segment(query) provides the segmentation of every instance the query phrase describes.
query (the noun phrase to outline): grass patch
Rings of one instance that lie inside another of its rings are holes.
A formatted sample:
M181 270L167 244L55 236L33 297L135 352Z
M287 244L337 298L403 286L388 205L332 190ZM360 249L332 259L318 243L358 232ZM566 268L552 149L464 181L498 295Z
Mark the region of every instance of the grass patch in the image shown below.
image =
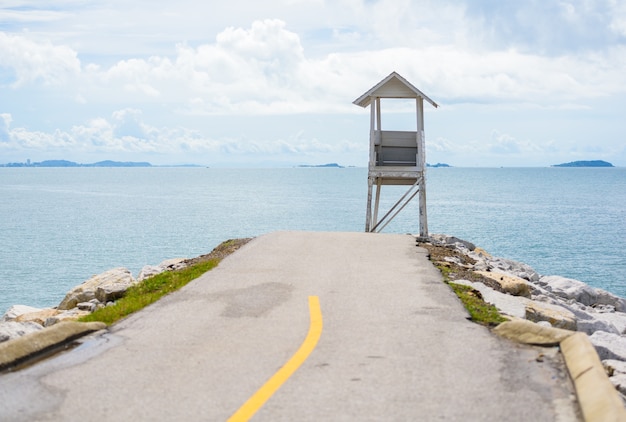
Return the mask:
M448 283L450 286L460 299L470 314L471 320L477 323L488 326L496 326L501 323L507 321L498 311L496 307L484 301L481 294L476 290L469 286L453 283Z
M200 262L181 270L164 272L144 280L140 283L132 287L127 290L125 296L116 301L114 304L97 310L90 314L78 319L82 322L100 321L109 325L155 302L165 295L170 293L179 289L194 279L217 266L220 260L216 258Z
M186 260L187 267L180 270L164 272L144 280L140 283L128 289L123 297L119 299L112 305L97 310L79 319L82 322L99 321L109 325L155 302L164 296L179 289L191 281L217 266L222 259L231 254L251 240L250 238L229 239L219 245L208 254Z
M454 256L455 252L448 248L442 247L435 247L431 245L421 245L429 249L429 258L440 271L446 284L448 284L459 298L469 313L472 321L483 325L492 327L508 320L501 315L496 307L484 301L480 292L469 286L454 283L453 280L458 279L467 279L473 281L479 281L493 288L488 279L470 270L452 262L445 261L445 257Z

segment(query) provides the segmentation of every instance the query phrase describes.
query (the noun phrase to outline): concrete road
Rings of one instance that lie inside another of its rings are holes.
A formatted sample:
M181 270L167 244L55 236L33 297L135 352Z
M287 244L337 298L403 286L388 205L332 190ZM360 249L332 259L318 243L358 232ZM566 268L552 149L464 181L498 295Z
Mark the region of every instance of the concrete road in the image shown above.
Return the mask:
M0 375L0 420L21 421L226 421L252 397L258 402L253 421L496 421L539 421L576 420L572 389L554 352L515 345L468 321L465 310L411 236L357 233L276 232L256 238L208 273L168 297L112 327L109 333L92 337L77 348L19 372ZM308 340L310 349L295 372L281 379L279 389L265 402L255 394ZM310 341L312 309L308 306L310 297L318 297L323 327L318 341Z

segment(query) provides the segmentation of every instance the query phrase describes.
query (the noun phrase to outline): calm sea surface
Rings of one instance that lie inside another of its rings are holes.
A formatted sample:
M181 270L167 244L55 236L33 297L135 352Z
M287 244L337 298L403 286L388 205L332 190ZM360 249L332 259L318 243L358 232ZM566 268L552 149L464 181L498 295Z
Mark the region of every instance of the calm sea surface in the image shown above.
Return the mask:
M0 314L10 306L17 303L41 307L57 305L68 290L93 275L114 267L126 266L136 275L143 265L156 264L171 257L192 257L207 253L225 239L255 236L277 230L362 231L364 227L367 187L366 168L215 169L195 168L0 168ZM499 169L437 168L428 170L427 183L429 232L450 234L471 241L495 255L527 263L544 275L555 274L574 278L626 297L626 168L507 168ZM384 231L394 233L418 233L418 213L416 199ZM391 187L383 190L384 202L390 205L401 196L405 188Z

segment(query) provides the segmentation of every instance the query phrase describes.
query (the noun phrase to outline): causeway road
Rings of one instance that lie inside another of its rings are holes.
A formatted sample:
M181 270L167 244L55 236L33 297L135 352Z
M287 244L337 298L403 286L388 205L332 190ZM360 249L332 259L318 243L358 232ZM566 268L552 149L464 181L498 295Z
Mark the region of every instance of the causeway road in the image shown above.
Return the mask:
M85 338L80 346L21 370L0 375L0 420L15 421L293 421L562 421L577 419L571 386L557 354L513 343L468 320L466 311L411 235L350 233L298 232L274 232L254 239L214 268L182 289L107 329Z

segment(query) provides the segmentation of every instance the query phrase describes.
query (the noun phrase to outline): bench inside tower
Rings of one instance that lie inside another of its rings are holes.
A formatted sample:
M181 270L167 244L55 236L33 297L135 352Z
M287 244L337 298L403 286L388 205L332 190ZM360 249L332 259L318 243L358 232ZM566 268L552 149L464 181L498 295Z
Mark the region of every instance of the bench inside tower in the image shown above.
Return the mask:
M375 161L377 166L417 166L418 143L416 131L386 131L380 130L376 132L376 137L374 145L376 154Z

